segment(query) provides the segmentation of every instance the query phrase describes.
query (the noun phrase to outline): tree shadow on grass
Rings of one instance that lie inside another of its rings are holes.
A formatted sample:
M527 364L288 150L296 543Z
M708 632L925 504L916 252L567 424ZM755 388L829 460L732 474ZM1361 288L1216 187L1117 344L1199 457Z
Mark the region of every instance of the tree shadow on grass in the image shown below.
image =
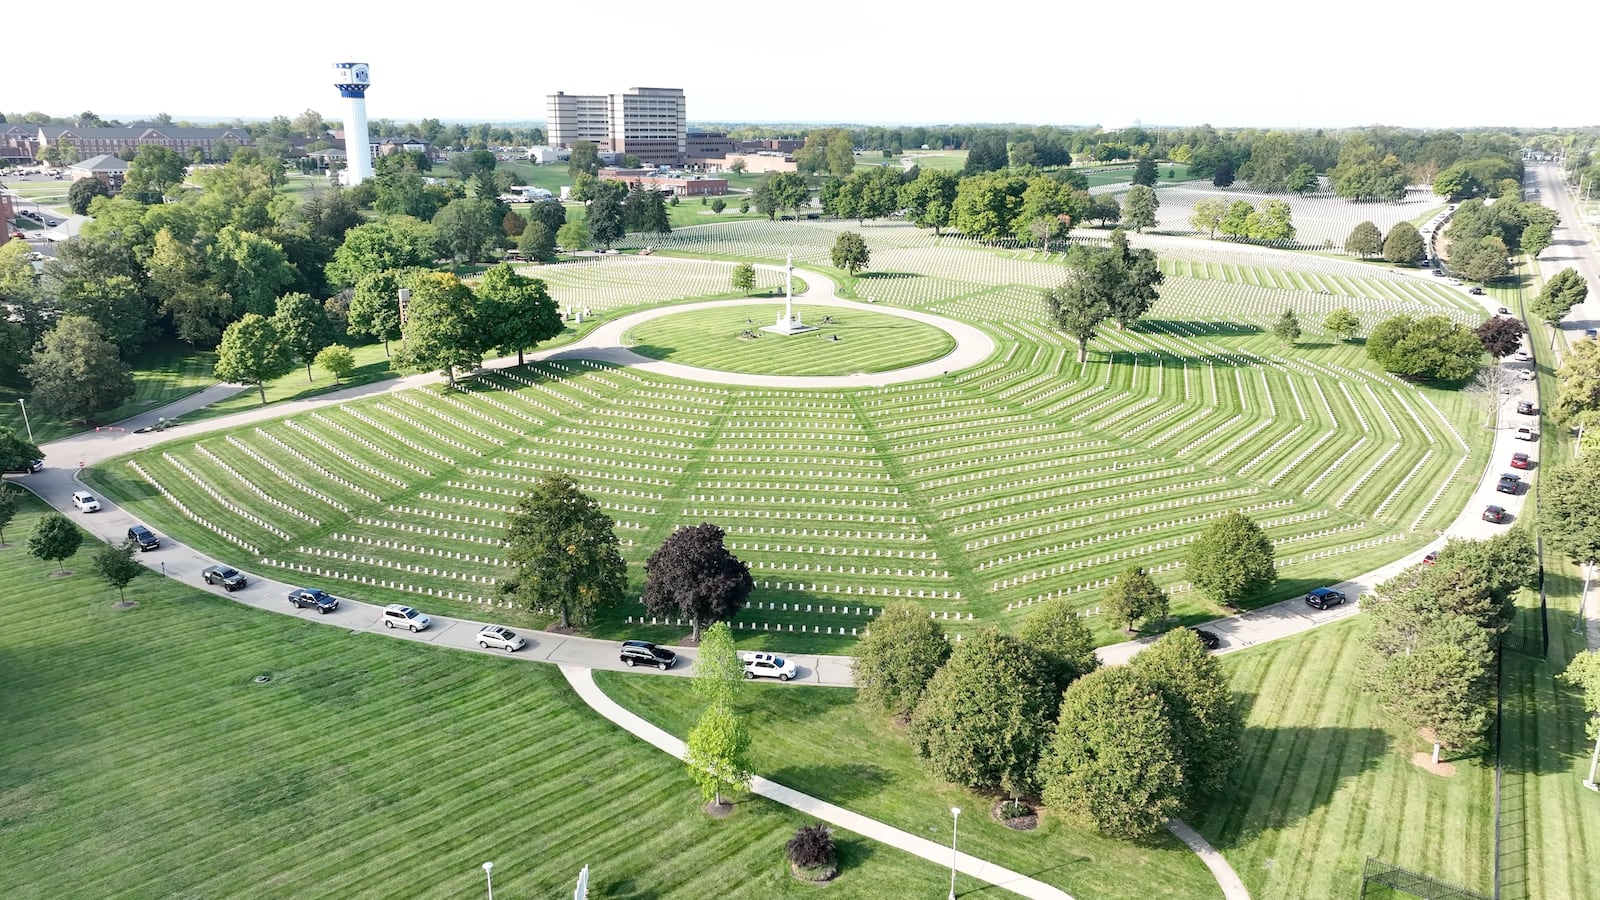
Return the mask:
M818 796L824 796L831 802L844 803L874 796L893 781L889 771L871 763L842 762L832 765L799 765L783 767L771 772L768 777L775 782Z

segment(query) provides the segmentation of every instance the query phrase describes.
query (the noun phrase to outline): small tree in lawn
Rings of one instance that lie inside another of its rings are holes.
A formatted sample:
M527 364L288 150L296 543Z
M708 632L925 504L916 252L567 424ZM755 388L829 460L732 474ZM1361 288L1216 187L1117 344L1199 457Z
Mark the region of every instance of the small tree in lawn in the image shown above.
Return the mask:
M620 603L627 584L626 567L619 550L613 520L566 475L546 474L520 502L507 521L507 561L513 573L499 585L502 594L532 609L557 609L560 627L568 628L573 620L587 622L596 611Z
M884 609L872 623L868 634L857 644L853 674L859 701L897 716L909 716L921 698L929 681L950 656L951 646L941 626L932 620L925 609L910 601L898 601Z
M253 385L257 387L261 402L265 403L264 382L287 374L294 365L284 346L272 320L255 313L248 313L243 317L227 327L217 349L217 359L213 372L220 381Z
M1352 230L1344 245L1345 251L1365 258L1378 256L1382 252L1383 240L1383 234L1375 224L1369 221L1362 221Z
M710 208L714 214L719 214L726 209L727 205L726 201L720 197L719 197L711 201Z
M827 880L837 873L837 851L831 829L821 823L815 823L800 828L786 846L789 861L796 871L815 881Z
M837 238L831 252L832 263L836 268L845 269L852 276L870 265L870 252L861 236L853 232L841 232Z
M1157 688L1168 706L1178 739L1177 748L1184 761L1186 806L1191 808L1222 791L1240 751L1239 740L1243 727L1242 715L1234 701L1229 678L1216 656L1207 651L1197 635L1188 629L1176 629L1136 656L1129 666Z
M1347 341L1352 339L1359 334L1361 325L1358 317L1348 307L1340 307L1330 312L1323 322L1323 328L1341 340Z
M1559 677L1565 682L1579 689L1583 696L1583 706L1590 714L1586 729L1587 736L1592 739L1600 739L1600 650L1593 650L1579 653L1573 657L1565 671Z
M1301 335L1301 328L1297 317L1292 309L1286 309L1282 315L1275 322L1272 328L1273 333L1281 343L1287 346L1293 346Z
M349 348L339 344L330 344L318 352L314 360L315 364L331 374L335 379L336 385L341 383L343 378L349 376L355 367L355 362L353 354Z
M754 585L748 567L724 547L724 530L710 523L681 527L652 553L646 564L646 581L643 598L647 610L654 615L678 614L692 620L691 641L698 642L703 624L731 618L743 608Z
M1104 600L1108 613L1116 619L1127 623L1126 631L1133 632L1136 620L1156 621L1166 617L1169 607L1168 598L1157 583L1139 567L1131 567L1119 575L1115 583L1106 590Z
M119 591L119 602L126 600L124 590L127 584L144 572L146 568L134 557L139 548L130 538L120 543L104 542L93 558L93 565L96 575L102 580Z
M1095 654L1093 637L1083 619L1066 601L1058 599L1047 602L1024 621L1018 631L1018 638L1033 649L1047 669L1051 672L1056 690L1061 691L1078 678L1098 668L1099 661Z
M17 506L16 495L6 486L0 483L0 547L5 546L4 537L4 528L11 523L17 513Z
M48 513L37 522L28 540L28 551L30 555L45 561L60 564L77 552L83 539L82 532L69 520L58 513ZM59 570L63 576L67 572L62 564Z
M1474 333L1482 343L1485 350L1498 361L1511 354L1520 347L1522 338L1528 332L1522 320L1508 316L1496 316L1486 320L1474 329Z
M280 296L277 300L276 311L271 320L277 331L284 352L302 362L305 366L308 382L313 380L311 369L315 354L335 338L333 326L322 303L304 293L295 292Z
M1192 583L1220 605L1233 606L1249 595L1269 587L1276 582L1273 544L1251 519L1235 511L1224 516L1204 531L1189 551L1186 567Z
M732 631L727 622L718 622L707 628L699 643L693 671L695 691L711 703L731 703L736 692L743 679L743 665L738 656Z
M719 701L708 708L687 737L685 761L691 777L701 789L703 800L718 810L724 806L721 794L723 789L747 788L753 776L748 759L751 737L743 720L724 702Z
M747 294L754 290L756 279L755 269L751 263L740 263L734 267L732 277L732 287L734 291Z

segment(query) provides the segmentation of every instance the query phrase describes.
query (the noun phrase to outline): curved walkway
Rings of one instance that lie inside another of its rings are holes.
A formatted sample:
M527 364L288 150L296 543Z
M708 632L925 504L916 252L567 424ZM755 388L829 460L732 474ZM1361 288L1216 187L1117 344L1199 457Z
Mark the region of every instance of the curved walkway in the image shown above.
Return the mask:
M752 781L751 792L942 866L952 864L952 852L950 848L757 776ZM686 748L682 741L616 703L596 686L589 668L561 665L561 672L578 695L599 715L681 761ZM961 873L1025 897L1052 900L1074 900L1070 895L1055 887L965 853L956 852L954 856L955 867Z

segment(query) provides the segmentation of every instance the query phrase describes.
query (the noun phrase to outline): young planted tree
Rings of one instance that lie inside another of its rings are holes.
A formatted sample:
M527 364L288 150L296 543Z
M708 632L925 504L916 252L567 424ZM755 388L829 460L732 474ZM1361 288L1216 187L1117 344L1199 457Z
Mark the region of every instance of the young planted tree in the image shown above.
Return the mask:
M1225 606L1235 606L1246 597L1269 587L1276 582L1273 544L1251 518L1235 511L1223 516L1206 529L1191 547L1187 559L1187 571L1191 582L1214 601Z
M1240 752L1239 740L1244 722L1235 701L1228 676L1216 657L1207 651L1195 633L1186 628L1174 630L1133 658L1130 668L1153 684L1165 699L1178 740L1177 748L1183 758L1185 805L1191 808L1222 791Z
M1330 312L1323 322L1323 328L1341 340L1348 341L1359 335L1361 327L1360 319L1347 307L1340 307Z
M329 344L317 353L313 361L318 366L322 368L335 378L336 385L340 384L343 378L348 377L355 367L354 355L350 349L340 344Z
M1132 633L1136 621L1154 622L1166 617L1169 607L1168 598L1157 583L1139 567L1131 567L1119 575L1114 584L1107 588L1103 600L1109 614L1115 619L1127 623L1126 631Z
M788 859L795 870L817 881L830 879L837 871L837 851L831 829L820 822L800 827L795 836L786 845Z
M29 554L44 561L62 563L77 552L83 540L83 534L71 521L58 513L51 512L45 515L37 522L29 537L27 546ZM60 567L60 574L67 574L64 565Z
M119 591L119 601L125 601L124 589L132 580L145 572L145 568L136 558L139 549L132 539L126 539L120 544L104 542L93 558L93 567L96 574L100 579Z
M1344 245L1345 252L1353 254L1365 259L1380 255L1383 248L1383 235L1379 228L1373 223L1369 221L1363 221L1353 228Z
M257 386L261 403L265 403L264 382L285 375L292 369L293 363L272 320L255 313L249 313L227 328L218 347L214 373L220 381Z
M732 275L732 289L737 292L748 294L754 291L756 280L756 273L753 265L749 263L740 263L734 267Z
M735 714L726 702L716 702L708 708L688 735L684 760L691 777L700 788L703 800L712 808L723 808L722 791L748 787L753 777L748 755L751 742L751 736L742 718Z
M619 550L613 520L567 476L549 472L522 498L507 520L506 558L512 572L499 586L502 594L532 609L557 609L560 628L570 628L572 621L589 622L596 611L618 604L627 586L626 567Z
M859 701L897 716L909 716L920 700L930 680L950 656L951 646L943 630L920 605L907 601L898 601L886 607L873 622L868 634L857 643L853 675Z
M723 529L709 522L695 526L681 527L651 554L646 564L646 581L642 599L646 608L654 615L674 613L690 619L692 626L691 641L698 642L703 624L732 618L745 606L754 584L747 566L725 548Z
M1292 347L1302 334L1298 318L1292 309L1286 309L1282 315L1273 323L1272 332L1282 345Z
M308 382L313 380L311 370L316 353L334 340L334 329L323 304L306 294L297 292L279 296L272 322L277 332L284 352L302 362L306 371Z
M1046 603L1024 621L1018 631L1018 638L1033 651L1052 676L1052 682L1058 692L1066 689L1072 682L1099 667L1099 661L1094 652L1093 636L1081 617L1063 600L1058 599Z
M1063 695L1053 740L1039 767L1045 805L1109 836L1134 839L1153 835L1184 808L1186 774L1173 714L1159 689L1129 667L1106 667L1077 680Z
M731 703L743 680L743 665L738 656L732 631L727 622L718 622L707 628L699 643L693 671L695 691L711 703Z
M837 268L844 269L852 276L870 264L870 252L861 236L853 232L843 232L838 235L831 252L832 263Z

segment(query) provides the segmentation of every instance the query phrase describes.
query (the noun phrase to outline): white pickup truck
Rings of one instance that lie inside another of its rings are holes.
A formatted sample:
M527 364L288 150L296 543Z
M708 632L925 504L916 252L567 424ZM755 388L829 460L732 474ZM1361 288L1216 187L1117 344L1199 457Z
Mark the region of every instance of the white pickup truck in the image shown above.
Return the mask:
M774 677L781 681L787 682L795 676L796 668L793 662L768 652L741 652L739 656L743 664L745 679L752 679L758 677Z

